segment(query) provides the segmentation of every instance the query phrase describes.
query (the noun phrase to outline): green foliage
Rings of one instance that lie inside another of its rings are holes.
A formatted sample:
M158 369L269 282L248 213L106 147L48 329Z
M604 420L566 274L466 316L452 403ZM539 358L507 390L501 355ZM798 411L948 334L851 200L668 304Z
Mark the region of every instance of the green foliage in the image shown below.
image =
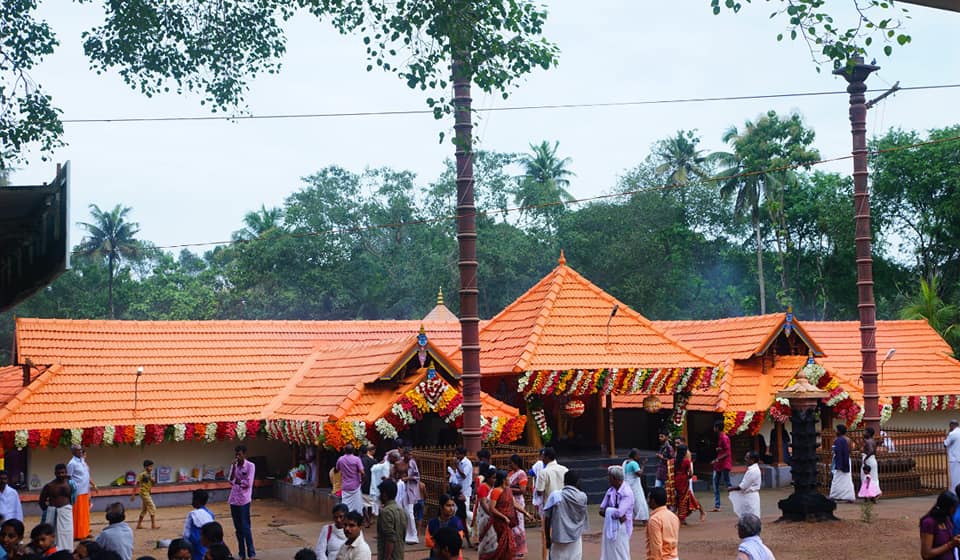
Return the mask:
M777 41L782 41L787 35L792 40L802 39L807 45L819 73L821 64L830 63L834 69L853 64L858 57L867 57L870 48L882 46L883 53L887 56L891 55L895 47L903 46L911 42L911 36L904 33L904 21L910 18L908 10L891 0L852 0L853 22L841 23L835 20L833 8L837 8L838 3L834 2L829 8L827 0L779 0L779 8L769 15L772 20L785 21L785 30L776 35ZM717 16L724 8L738 13L744 4L735 0L711 0L712 11ZM778 0L766 0L773 3ZM744 0L749 4L752 0Z
M110 211L103 211L95 204L90 204L90 209L93 222L78 222L88 234L77 247L76 252L83 255L106 261L108 273L108 311L111 319L116 317L113 297L115 273L122 260L139 256L141 246L135 238L140 229L137 223L127 221L131 208L117 205Z
M531 152L520 157L519 162L523 169L523 174L518 180L517 185L513 191L514 201L520 208L520 221L528 227L542 228L548 233L556 231L557 222L567 209L565 203L573 201L574 197L566 190L570 183L570 177L576 176L568 167L571 162L570 158L561 158L556 155L560 143L556 142L551 146L546 140L537 145L530 144Z
M507 96L520 79L537 68L547 69L557 64L558 48L541 37L547 13L543 7L528 0L456 0L448 2L413 0L390 2L363 0L272 0L207 2L202 0L140 0L133 2L104 2L104 23L82 33L84 50L97 74L115 69L129 86L148 96L170 92L195 94L214 111L240 111L251 79L261 74L279 72L286 47L283 23L303 8L344 34L359 34L366 46L369 71L376 67L398 75L409 87L431 92L426 101L438 119L453 109L447 96L451 60L456 57L478 88ZM29 77L28 71L59 44L47 23L35 20L36 0L9 0L0 7L0 32L4 54L0 61L0 170L19 160L27 144L36 143L45 153L61 145L62 125L52 101Z
M900 315L902 319L913 320L921 319L926 320L928 324L956 348L960 342L960 337L957 332L957 324L960 319L960 310L958 306L945 303L940 295L940 288L938 278L934 277L928 281L924 278L920 278L920 290L901 311Z
M51 99L31 77L30 72L44 57L52 53L58 42L48 24L35 18L37 0L4 0L0 5L0 170L6 169L13 164L24 161L23 153L28 145L36 143L43 152L49 152L63 144L60 138L63 132L59 116L60 110L52 106Z

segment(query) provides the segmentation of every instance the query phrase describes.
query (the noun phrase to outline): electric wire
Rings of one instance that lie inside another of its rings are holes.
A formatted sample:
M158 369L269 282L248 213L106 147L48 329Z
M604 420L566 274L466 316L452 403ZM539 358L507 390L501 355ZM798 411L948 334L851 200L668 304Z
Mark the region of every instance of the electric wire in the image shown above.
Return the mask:
M423 115L433 115L433 109L410 109L405 110L299 113L284 113L257 115L220 115L90 118L61 119L62 124L112 124L166 122L241 121L368 117ZM624 101L571 103L474 108L473 112L484 113L543 110L624 107L654 105L722 102L839 95L850 95L844 90L836 91L801 92L734 96L701 97ZM960 88L960 84L942 84L938 85L909 86L900 88L898 92ZM868 89L866 93L884 92L886 89Z

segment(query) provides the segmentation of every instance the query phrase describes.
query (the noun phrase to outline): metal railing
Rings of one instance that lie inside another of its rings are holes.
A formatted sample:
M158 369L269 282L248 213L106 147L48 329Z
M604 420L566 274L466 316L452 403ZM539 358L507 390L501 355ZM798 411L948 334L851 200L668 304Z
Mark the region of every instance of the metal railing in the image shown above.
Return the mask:
M420 471L421 481L425 484L427 492L425 503L427 514L431 516L436 514L439 495L447 491L449 476L447 469L455 459L455 446L446 447L414 448L413 455L417 462ZM538 451L530 447L507 445L488 447L491 453L491 463L498 468L504 468L508 466L510 457L515 454L519 455L523 461L525 470L529 471L530 467L538 458ZM532 479L527 487L525 494L526 510L533 513L532 501L533 483Z
M882 430L882 435L876 436L877 444L878 480L884 497L900 497L939 493L949 488L949 477L944 444L945 434L944 430L890 428ZM824 433L822 437L822 444L818 452L818 486L826 495L832 482L831 463L831 451L836 435ZM855 490L859 491L861 480L861 453L863 437L863 430L851 430L846 434L852 443L851 456Z

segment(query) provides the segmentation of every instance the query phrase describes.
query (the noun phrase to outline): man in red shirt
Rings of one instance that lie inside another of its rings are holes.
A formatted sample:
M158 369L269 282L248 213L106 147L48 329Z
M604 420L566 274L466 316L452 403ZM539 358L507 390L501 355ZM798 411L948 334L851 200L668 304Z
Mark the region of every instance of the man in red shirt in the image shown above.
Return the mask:
M729 489L731 485L730 480L730 471L732 467L731 454L731 444L729 436L723 430L723 421L718 421L714 423L713 430L718 436L715 460L711 462L714 470L713 477L713 486L715 501L714 509L711 511L717 512L721 511L720 490L721 481Z

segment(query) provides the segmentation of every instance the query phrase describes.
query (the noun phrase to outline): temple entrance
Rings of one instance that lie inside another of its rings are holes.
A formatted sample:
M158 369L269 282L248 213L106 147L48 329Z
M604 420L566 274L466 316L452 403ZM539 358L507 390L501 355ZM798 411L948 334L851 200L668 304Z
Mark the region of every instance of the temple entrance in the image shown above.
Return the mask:
M423 415L422 419L400 434L404 441L410 441L416 447L439 447L460 445L460 436L457 429L444 421L438 414L431 412Z

